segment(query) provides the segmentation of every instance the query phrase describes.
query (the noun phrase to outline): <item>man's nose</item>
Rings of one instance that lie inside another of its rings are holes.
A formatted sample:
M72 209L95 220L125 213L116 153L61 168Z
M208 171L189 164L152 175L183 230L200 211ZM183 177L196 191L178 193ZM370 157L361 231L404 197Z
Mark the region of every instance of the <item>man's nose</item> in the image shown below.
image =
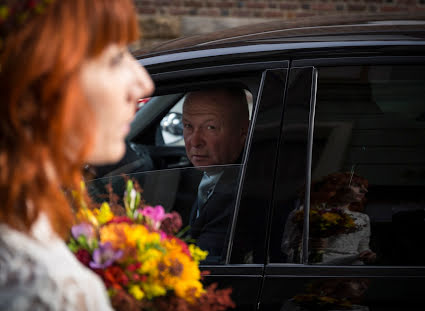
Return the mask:
M191 138L191 142L192 146L198 148L203 146L205 141L204 140L202 132L200 129L195 129L192 134Z

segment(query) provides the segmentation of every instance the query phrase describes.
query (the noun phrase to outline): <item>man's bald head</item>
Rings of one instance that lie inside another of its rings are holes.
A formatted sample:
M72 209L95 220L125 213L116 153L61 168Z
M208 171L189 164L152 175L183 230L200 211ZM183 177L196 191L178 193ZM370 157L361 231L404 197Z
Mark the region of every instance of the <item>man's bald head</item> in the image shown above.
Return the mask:
M187 95L183 107L184 136L187 154L192 163L196 166L205 166L212 165L231 164L236 162L242 152L245 142L249 121L249 114L247 100L244 90L239 88L219 88L192 92Z
M226 113L226 115L231 117L234 122L245 124L248 124L249 120L249 113L247 100L245 92L242 88L217 88L191 92L186 95L183 110L184 111L185 107L193 105L212 105Z

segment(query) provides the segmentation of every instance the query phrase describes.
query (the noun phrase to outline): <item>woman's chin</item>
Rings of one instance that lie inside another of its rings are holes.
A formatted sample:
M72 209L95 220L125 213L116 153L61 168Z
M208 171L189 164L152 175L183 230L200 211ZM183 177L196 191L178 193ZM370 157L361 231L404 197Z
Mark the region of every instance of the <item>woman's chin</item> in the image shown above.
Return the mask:
M124 141L119 144L114 144L114 146L110 146L109 148L96 148L92 153L87 162L93 165L104 165L113 164L121 160L123 157L125 153L125 145Z

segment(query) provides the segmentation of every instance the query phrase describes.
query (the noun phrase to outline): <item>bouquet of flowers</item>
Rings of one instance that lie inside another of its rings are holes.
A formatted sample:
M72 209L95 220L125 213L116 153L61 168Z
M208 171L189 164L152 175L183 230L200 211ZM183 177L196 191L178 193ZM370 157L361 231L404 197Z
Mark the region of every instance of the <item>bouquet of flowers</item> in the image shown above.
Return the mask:
M325 238L339 234L346 234L359 230L352 217L341 209L333 207L329 207L325 204L318 204L310 207L309 217L309 224L310 236L318 238ZM304 222L304 208L295 213L294 222L302 232Z
M326 238L340 234L345 234L357 231L359 229L350 215L341 209L334 207L329 207L324 203L322 204L317 204L310 207L309 218L309 229L310 233L309 246L309 262L321 262L324 253L327 246L327 240ZM304 209L300 209L295 214L293 220L300 232L302 232L304 223Z
M369 281L364 279L350 279L338 278L336 279L322 279L316 280L308 284L304 293L297 294L290 300L302 309L309 310L323 311L328 310L365 310L360 304L368 287Z
M308 293L306 294L301 294L294 296L293 301L299 306L308 310L322 311L329 310L352 310L352 303L348 299L330 296L323 293Z
M202 274L199 269L199 262L206 258L207 253L192 244L188 245L176 236L182 224L181 218L178 213L165 213L162 206L146 206L131 180L128 179L123 201L124 205L125 215L119 216L113 213L110 205L104 201L99 208L90 208L81 194L74 193L80 207L76 216L78 223L72 227L72 236L69 241L68 246L78 259L82 263L99 275L104 282L109 294L113 307L118 310L224 310L230 307L236 307L230 297L231 289L218 290L216 283L204 289L201 280Z

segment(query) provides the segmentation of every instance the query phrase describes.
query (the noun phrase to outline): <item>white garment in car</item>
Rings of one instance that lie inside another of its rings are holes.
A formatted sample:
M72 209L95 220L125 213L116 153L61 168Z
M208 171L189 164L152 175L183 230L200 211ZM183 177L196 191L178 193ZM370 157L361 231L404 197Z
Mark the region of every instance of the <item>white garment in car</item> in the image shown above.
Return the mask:
M15 230L4 224L0 224L0 310L16 311L35 310L92 311L99 310L112 311L105 287L98 276L80 263L69 250L64 242L54 233L46 216L41 214L32 227L31 234L27 235Z
M357 231L351 233L332 236L327 239L327 246L322 257L322 264L349 265L361 265L365 263L357 258L362 251L370 250L369 246L370 234L370 220L368 215L364 213L349 210L344 208L344 212L350 215L353 219L358 229Z

